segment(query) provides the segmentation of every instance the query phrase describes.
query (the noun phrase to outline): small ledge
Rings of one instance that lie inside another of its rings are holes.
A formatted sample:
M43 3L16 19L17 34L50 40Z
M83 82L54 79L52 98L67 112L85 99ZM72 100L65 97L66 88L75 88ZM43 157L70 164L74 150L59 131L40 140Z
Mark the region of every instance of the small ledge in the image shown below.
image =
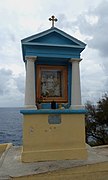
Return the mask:
M67 109L62 109L64 110L58 109L54 109L56 110L50 109L38 109L40 110L34 109L24 109L19 111L21 112L19 113L25 114L29 114L27 115L32 114L85 114L86 112L86 110L84 109L73 110Z

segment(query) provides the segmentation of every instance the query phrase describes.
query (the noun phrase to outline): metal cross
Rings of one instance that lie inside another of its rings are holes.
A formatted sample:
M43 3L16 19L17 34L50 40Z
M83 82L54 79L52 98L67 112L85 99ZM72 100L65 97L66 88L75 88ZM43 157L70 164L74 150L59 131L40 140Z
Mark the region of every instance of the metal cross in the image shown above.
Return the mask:
M52 21L52 27L54 27L54 20L56 23L58 19L54 17L56 16L52 15L50 19L49 17L49 21Z

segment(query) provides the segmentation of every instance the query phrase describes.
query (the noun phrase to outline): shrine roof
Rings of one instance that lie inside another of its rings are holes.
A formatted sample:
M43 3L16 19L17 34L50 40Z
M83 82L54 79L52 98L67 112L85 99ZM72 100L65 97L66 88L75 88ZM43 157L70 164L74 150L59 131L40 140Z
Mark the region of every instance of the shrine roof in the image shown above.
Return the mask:
M81 41L77 39L72 36L71 36L63 31L55 27L42 32L28 37L21 40L22 44L34 45L38 45L36 44L41 45L41 44L44 45L42 44L46 45L44 44L49 45L47 44L54 45L66 45L85 48L86 44Z
M65 54L67 54L66 57L70 58L73 56L71 55L70 55L72 51L75 52L77 51L77 54L80 54L85 48L86 44L83 42L77 39L72 36L71 36L65 32L55 27L49 29L34 35L28 37L21 40L22 45L23 57L23 59L25 59L24 57L30 55L28 54L35 56L39 56L43 54L43 55L50 54L56 54L56 56L61 57L61 53L62 55L63 58Z

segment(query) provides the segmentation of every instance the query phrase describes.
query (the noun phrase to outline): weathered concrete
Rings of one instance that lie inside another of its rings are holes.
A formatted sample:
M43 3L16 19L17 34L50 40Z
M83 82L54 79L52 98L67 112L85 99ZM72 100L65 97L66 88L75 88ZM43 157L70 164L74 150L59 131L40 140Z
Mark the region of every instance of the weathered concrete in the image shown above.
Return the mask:
M56 111L54 110L40 109L42 110L36 110L24 109L26 110L22 110L23 114L24 121L23 122L23 142L22 161L25 162L36 162L40 161L65 160L69 159L71 160L75 160L87 159L87 151L85 141L85 110L72 110L66 109L62 110L58 109ZM52 120L52 114L54 118L56 114L60 119L60 123L54 122L49 122L49 116Z
M3 154L3 159L1 155L0 161L1 165L0 170L0 180L13 178L14 179L22 177L24 178L26 175L26 178L32 175L37 175L35 178L31 177L30 179L38 179L38 177L37 176L41 175L57 173L57 172L60 173L61 172L65 177L65 173L64 172L71 169L71 173L73 171L72 168L74 169L74 172L77 171L77 175L78 177L78 172L85 171L85 172L88 171L92 172L94 168L98 167L98 173L100 172L105 174L105 178L108 177L108 146L99 147L91 148L91 147L87 145L88 152L88 156L89 155L87 160L70 160L50 161L45 162L27 163L22 163L21 161L21 157L22 147L18 147L14 146L11 145ZM80 177L81 173L79 176L79 180L80 178ZM94 178L95 176L97 174L94 174ZM85 169L84 171L84 167L86 167ZM71 178L72 177L68 178L71 179Z

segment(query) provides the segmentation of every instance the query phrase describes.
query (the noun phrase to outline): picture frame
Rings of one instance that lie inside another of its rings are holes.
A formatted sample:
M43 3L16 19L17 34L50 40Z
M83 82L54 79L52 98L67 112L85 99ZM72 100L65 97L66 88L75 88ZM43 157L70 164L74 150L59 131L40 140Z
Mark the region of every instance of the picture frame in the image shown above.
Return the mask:
M50 102L55 101L59 103L66 103L68 100L67 96L68 94L68 88L67 83L68 79L67 70L67 66L59 66L41 65L37 65L36 76L36 97L37 101L44 102Z

